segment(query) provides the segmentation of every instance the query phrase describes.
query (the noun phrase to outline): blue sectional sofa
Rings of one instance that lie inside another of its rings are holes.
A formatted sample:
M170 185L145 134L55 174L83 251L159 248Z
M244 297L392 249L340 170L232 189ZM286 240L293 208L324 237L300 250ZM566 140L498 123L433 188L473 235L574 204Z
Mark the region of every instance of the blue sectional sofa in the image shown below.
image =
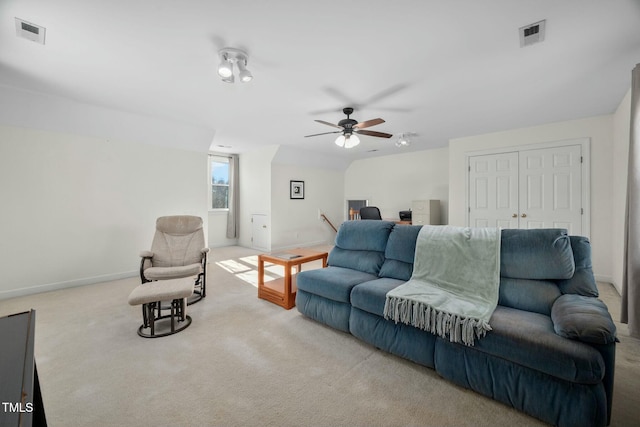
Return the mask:
M607 308L600 299L591 267L591 247L587 238L568 235L564 229L501 230L500 284L498 305L490 320L491 331L470 346L456 343L415 327L385 319L383 315L386 293L410 279L413 269L416 241L421 226L399 225L385 221L346 221L341 226L329 256L327 268L298 273L296 304L300 313L323 324L348 333L378 348L433 369L443 378L504 403L550 424L561 426L605 426L610 422L616 342L615 328Z

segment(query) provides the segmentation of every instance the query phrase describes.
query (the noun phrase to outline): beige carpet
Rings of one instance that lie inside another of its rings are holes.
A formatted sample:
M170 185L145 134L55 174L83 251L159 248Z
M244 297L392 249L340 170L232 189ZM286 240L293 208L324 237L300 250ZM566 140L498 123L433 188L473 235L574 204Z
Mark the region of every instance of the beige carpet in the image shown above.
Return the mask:
M151 340L138 337L135 331L141 321L141 309L127 305L128 294L139 282L135 278L0 301L0 316L34 308L36 312L36 354L47 418L51 427L88 426L518 426L538 426L543 424L506 406L454 385L438 377L434 371L380 351L344 333L330 329L301 316L295 308L289 311L257 298L256 252L245 248L231 247L211 250L207 298L187 309L194 322L187 330L173 336ZM640 343L629 338L622 326L617 359L613 419L612 426L637 426L640 419L640 399L637 393L640 382ZM619 297L609 285L604 285L602 296L618 317ZM266 269L273 278L282 273L276 267Z

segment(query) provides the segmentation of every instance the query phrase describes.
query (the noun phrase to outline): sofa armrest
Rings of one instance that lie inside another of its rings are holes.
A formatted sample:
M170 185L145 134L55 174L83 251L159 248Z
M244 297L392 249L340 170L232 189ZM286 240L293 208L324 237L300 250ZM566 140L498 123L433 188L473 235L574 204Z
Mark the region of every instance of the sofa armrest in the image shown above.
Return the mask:
M617 341L616 334L616 329L607 307L602 301L594 297L590 297L573 294L565 294L560 297L554 302L551 312L551 316L555 332L559 335L566 338L578 340L592 344L609 344Z

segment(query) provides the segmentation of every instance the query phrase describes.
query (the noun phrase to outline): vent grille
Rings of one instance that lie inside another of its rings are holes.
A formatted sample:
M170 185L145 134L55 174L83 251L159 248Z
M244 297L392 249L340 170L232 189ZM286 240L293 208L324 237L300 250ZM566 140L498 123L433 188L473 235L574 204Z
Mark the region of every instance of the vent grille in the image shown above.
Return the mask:
M524 47L527 46L544 41L545 37L545 33L546 19L538 22L519 28L520 38L520 47Z
M15 19L16 33L17 36L23 38L45 45L45 40L46 28L37 25L32 23L28 22L16 17Z

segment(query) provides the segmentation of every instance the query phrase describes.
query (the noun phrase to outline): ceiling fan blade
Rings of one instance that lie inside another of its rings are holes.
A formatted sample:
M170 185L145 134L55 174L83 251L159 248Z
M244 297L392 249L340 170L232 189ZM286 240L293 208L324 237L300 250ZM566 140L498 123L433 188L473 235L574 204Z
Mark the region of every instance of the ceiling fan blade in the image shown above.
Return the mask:
M321 120L315 120L316 122L330 126L337 128L342 129L342 127L332 123Z
M391 134L380 132L364 130L356 130L355 132L359 134L377 137L387 138L391 138L393 135Z
M353 126L355 128L362 129L368 127L369 127L380 124L385 122L386 121L380 118L379 118L368 120L364 122L361 122Z
M332 132L319 133L317 134L307 135L304 137L310 137L322 135L331 134L342 133L342 131L334 131Z

